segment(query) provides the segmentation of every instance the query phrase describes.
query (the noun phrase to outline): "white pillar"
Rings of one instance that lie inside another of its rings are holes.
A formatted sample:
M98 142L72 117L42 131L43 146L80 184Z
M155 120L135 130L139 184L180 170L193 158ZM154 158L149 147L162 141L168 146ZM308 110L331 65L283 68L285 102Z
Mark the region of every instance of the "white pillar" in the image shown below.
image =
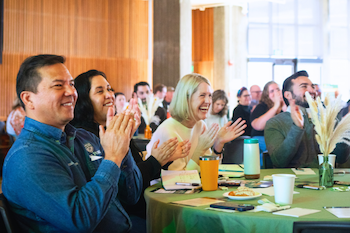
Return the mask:
M238 90L243 86L247 86L247 16L242 13L242 7L238 6L226 6L222 7L216 7L214 10L214 76L213 89L223 89L228 94L230 107L229 109L231 118L232 112L237 104L237 100L236 95Z

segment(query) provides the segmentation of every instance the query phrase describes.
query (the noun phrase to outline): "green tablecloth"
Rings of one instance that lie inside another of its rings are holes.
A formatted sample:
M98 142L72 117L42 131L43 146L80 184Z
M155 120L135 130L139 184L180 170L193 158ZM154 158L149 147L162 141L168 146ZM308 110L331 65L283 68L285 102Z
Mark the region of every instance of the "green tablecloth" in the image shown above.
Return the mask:
M295 188L301 194L294 194L292 208L296 207L321 210L321 212L299 217L300 218L275 215L271 213L263 212L243 212L227 213L209 210L204 210L209 206L192 207L173 204L169 202L191 199L201 197L208 197L221 198L226 191L219 190L215 191L205 191L195 194L158 194L150 192L161 185L157 184L146 189L145 193L145 197L147 204L147 229L149 233L164 232L189 232L194 233L213 232L269 232L293 232L293 221L350 221L350 219L340 219L323 209L324 206L350 206L350 192L336 192L329 189L325 190L315 190ZM278 174L295 174L289 169L266 169L261 171L261 180L265 175ZM318 172L315 168L316 175L298 175L296 181L318 181ZM234 202L241 203L258 205L258 199L266 198L274 203L274 197L264 195L257 199ZM350 174L344 175L335 175L335 180L346 181L350 181ZM229 188L229 192L237 188Z

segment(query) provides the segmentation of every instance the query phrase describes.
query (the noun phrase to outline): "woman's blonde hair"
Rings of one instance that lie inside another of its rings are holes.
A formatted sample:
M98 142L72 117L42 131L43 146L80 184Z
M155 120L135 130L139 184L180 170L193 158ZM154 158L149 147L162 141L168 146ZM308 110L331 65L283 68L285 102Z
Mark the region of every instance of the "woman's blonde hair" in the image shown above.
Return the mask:
M193 94L197 91L198 87L201 83L205 83L211 86L209 80L200 74L192 73L193 74L188 74L181 78L176 87L173 98L171 102L169 111L170 111L171 116L175 119L180 122L195 119L193 111L191 107L191 103L190 101Z

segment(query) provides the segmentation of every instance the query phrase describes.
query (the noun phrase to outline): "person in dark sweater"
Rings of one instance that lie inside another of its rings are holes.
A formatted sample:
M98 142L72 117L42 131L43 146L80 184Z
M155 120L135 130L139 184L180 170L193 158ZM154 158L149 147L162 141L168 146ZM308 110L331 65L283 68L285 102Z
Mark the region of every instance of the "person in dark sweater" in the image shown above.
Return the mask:
M99 138L99 125L105 126L108 108L112 107L114 110L114 94L103 72L95 70L90 70L81 74L75 78L75 84L78 94L78 98L74 112L74 118L71 123L73 125L78 128L82 128L93 133ZM152 150L152 154L147 160L143 161L143 154L131 138L130 149L133 157L142 174L143 182L143 191L150 185L150 181L159 178L161 169L168 162L178 158L173 156L186 156L189 151L189 148L178 147L178 142L176 138L173 138L160 145L156 142ZM145 219L146 204L142 193L140 200L139 200L137 204L132 206L122 203L132 220L134 215L135 216ZM135 114L135 118L140 124L140 114L136 100L132 99L131 98L128 110L134 109L137 114ZM174 152L181 149L181 153L176 153Z
M251 111L252 107L250 105L251 99L250 94L246 87L242 87L238 92L237 94L238 102L239 103L236 107L233 112L232 122L235 122L238 118L242 118L242 120L245 120L247 126L243 135L241 136L251 136L251 132L252 128L250 118Z
M261 164L262 166L262 152L266 151L266 147L264 135L264 129L267 121L282 111L282 109L284 106L282 95L282 93L277 83L270 81L264 87L262 95L259 103L251 114L250 120L251 120L252 129L251 133L251 137L258 139L260 152Z

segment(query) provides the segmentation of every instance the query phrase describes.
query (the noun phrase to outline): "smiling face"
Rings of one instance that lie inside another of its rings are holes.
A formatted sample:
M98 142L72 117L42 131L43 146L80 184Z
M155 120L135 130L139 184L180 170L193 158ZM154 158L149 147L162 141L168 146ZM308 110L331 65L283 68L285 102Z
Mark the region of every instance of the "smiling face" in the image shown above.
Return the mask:
M303 107L308 108L309 106L306 99L305 94L306 91L308 91L313 99L317 98L316 97L316 93L313 85L311 81L308 77L304 76L300 76L297 78L292 80L293 85L292 88L292 96L291 98L295 99L295 104L300 106Z
M67 69L62 63L47 66L37 69L42 79L37 88L37 93L27 91L21 92L21 98L24 97L25 99L24 103L26 104L27 115L31 118L40 122L53 126L62 130L63 131L67 123L74 118L74 109L77 98L77 93L74 85L74 81L71 75Z
M147 85L143 85L145 86L139 86L137 87L137 91L136 93L138 98L140 98L144 104L146 102L146 98L150 95L150 87Z
M244 106L248 106L250 104L251 100L251 96L248 91L249 90L244 90L240 97L238 97L239 101L239 105L240 104Z
M190 104L192 113L194 118L193 121L198 122L197 121L206 119L209 108L212 102L212 91L211 87L207 84L203 82L202 82L198 87L197 91L193 93L193 94L190 100Z
M114 101L114 94L109 84L103 76L99 75L98 76L94 76L91 80L91 88L89 94L90 99L92 103L94 110L94 120L98 123L102 125L106 125L106 120L107 112L109 107L113 107Z

